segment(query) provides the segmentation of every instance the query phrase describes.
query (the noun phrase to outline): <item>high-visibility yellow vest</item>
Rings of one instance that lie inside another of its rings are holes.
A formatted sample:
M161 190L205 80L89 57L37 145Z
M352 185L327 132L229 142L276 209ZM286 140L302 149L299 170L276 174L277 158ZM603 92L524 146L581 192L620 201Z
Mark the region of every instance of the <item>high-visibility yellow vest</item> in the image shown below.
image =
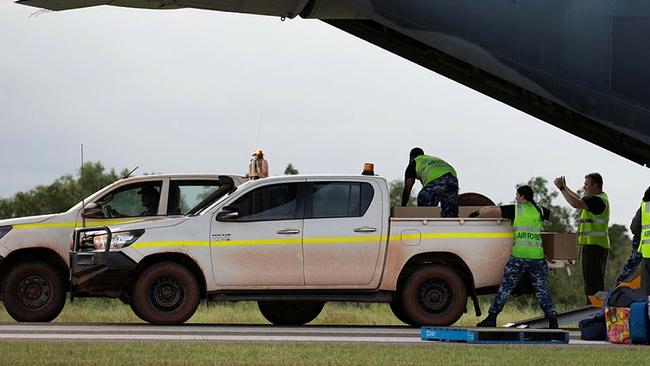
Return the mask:
M532 203L528 202L515 207L515 218L513 222L514 240L511 256L524 259L543 259L544 255L541 232L543 224L543 220L539 212Z
M581 213L578 223L578 245L597 245L609 250L610 244L608 234L610 207L607 194L603 192L595 196L600 197L605 204L605 210L600 214L596 215L585 209Z
M454 177L458 177L455 170L450 164L439 158L425 155L421 155L415 158L415 163L416 177L421 181L423 188L432 181L441 177L446 174L451 173Z
M641 232L640 245L638 251L642 254L643 258L650 258L650 202L641 202Z

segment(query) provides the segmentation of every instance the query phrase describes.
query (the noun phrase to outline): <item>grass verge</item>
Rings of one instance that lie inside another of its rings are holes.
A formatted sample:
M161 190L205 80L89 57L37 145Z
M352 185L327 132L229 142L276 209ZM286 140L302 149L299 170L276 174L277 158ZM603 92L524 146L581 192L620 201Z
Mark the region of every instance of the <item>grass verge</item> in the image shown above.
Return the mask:
M613 364L636 365L646 364L650 352L642 347L637 348L551 347L519 346L481 346L431 343L420 346L377 345L277 344L220 344L198 343L117 343L107 344L69 343L2 342L0 346L0 365L37 365L41 364L64 365L160 365L355 365L389 366L400 365L502 365L506 364L527 365L546 365L568 362L572 365L604 365Z
M71 303L67 302L64 310L54 322L111 323L133 323L142 322L132 311L129 306L122 303L118 300L108 299L80 298ZM335 325L404 325L392 313L387 304L333 303L327 303L321 315L310 324ZM255 302L239 302L235 303L219 303L201 304L189 323L236 324L268 324L259 311ZM506 307L505 311L499 316L499 323L505 323L534 317L542 314L535 304L515 304ZM482 319L475 316L472 305L468 302L468 312L454 325L461 326L472 326ZM12 322L13 320L0 304L0 322ZM485 313L490 305L486 298L482 303L481 307Z

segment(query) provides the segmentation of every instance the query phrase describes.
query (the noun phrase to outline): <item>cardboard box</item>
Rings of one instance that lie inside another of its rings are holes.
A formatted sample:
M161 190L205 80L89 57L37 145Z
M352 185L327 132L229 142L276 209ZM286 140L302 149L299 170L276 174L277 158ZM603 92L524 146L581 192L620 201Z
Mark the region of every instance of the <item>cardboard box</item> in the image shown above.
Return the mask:
M574 260L578 258L579 249L577 243L577 233L542 233L542 237L544 252L545 256L549 259L556 260Z
M441 218L441 207L394 207L391 213L391 217L402 218ZM479 210L482 206L459 206L459 217L464 218L468 217L471 212Z

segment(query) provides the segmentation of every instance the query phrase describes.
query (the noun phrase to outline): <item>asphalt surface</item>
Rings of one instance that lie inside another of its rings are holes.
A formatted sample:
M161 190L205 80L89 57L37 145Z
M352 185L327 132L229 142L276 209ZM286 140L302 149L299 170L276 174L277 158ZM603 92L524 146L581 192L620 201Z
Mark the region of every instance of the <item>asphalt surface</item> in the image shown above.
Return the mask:
M105 324L27 323L0 323L0 340L69 341L111 342L120 341L195 341L218 342L269 342L290 343L301 342L354 344L359 343L396 344L429 344L434 342L420 340L420 329L405 327L373 327L317 326L313 325L292 327L286 327L267 325L219 325L197 324L178 326L157 326L145 324ZM608 345L608 342L581 341L578 332L570 331L570 345Z

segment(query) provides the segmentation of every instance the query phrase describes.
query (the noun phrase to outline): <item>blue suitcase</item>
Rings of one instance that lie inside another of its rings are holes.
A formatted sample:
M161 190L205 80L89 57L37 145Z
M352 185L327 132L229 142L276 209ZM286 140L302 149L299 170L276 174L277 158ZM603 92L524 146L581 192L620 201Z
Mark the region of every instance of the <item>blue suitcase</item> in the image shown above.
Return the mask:
M629 321L630 335L632 343L637 344L647 344L649 340L648 302L636 302L631 304L631 309Z

